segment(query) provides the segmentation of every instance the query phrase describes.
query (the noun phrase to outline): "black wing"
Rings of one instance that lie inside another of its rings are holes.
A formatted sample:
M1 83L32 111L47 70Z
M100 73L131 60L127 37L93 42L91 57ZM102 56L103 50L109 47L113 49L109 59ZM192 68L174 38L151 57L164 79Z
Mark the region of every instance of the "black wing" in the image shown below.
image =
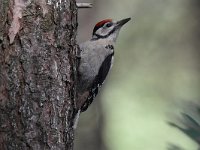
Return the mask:
M112 64L111 65L112 61L112 58L114 54L114 51L113 53L107 56L105 60L104 60L96 77L95 78L94 82L89 93L89 96L86 101L84 105L82 105L81 110L82 112L86 110L87 110L88 106L91 104L98 93L99 89L102 85L106 77L107 76Z

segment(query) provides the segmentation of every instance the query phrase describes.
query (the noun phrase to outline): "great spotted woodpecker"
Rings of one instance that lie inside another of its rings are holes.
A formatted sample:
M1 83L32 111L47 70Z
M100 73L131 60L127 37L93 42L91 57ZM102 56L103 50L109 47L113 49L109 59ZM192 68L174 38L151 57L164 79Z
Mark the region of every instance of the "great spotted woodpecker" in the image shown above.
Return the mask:
M102 85L109 71L112 66L114 53L114 45L118 36L120 30L123 25L127 23L130 19L131 18L127 18L116 22L111 19L107 19L99 22L96 24L93 30L93 34L91 40L85 42L80 44L79 46L81 51L80 54L80 62L78 70L78 83L77 87L78 99L78 108L81 112L85 111L92 102L98 93L99 89Z

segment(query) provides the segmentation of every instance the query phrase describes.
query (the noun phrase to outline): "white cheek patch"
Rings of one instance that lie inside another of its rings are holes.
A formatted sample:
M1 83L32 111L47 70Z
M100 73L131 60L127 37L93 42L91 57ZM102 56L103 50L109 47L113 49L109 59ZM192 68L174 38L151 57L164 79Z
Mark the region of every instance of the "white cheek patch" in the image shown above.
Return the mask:
M114 27L107 28L105 27L101 27L103 28L99 28L96 32L97 35L104 36L108 35L113 29Z

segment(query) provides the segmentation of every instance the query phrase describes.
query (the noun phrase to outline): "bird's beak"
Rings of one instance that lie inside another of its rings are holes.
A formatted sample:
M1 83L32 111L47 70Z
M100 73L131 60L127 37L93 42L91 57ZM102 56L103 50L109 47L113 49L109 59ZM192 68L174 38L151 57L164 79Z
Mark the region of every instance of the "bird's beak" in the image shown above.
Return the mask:
M132 19L130 18L125 18L127 19L123 19L121 20L116 22L116 27L119 28L120 28L129 21Z

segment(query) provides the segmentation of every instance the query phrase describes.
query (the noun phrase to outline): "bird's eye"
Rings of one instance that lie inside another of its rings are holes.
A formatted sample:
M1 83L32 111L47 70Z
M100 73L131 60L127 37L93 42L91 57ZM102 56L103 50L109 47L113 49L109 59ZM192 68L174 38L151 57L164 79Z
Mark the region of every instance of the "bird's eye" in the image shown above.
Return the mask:
M108 28L112 26L112 24L114 23L110 22L106 24L106 28L107 26Z

